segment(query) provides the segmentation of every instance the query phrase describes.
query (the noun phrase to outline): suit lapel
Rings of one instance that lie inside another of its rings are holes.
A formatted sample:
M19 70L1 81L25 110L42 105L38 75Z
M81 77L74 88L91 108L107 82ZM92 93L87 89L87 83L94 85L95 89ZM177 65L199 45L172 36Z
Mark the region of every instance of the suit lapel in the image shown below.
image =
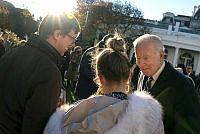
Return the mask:
M168 62L165 62L165 66L163 70L154 84L151 90L150 91L151 95L154 95L152 96L157 97L157 95L159 95L166 87L170 73L169 73L172 67L171 66Z

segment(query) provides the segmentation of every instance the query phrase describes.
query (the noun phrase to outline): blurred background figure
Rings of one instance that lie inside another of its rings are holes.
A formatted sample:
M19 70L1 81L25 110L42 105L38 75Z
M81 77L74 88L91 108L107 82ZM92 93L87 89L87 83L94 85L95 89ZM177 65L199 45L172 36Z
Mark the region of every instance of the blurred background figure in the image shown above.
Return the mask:
M187 71L187 75L190 77L191 77L195 84L196 84L195 72L193 71L192 66L187 66L186 71Z
M67 71L65 71L64 78L65 80L64 85L66 88L66 94L67 92L66 98L68 103L70 103L70 101L73 101L73 98L70 97L72 97L72 93L74 93L76 84L79 74L79 71L78 73L81 58L82 54L82 48L79 46L75 46L77 47L74 47L70 54L70 60L68 66Z
M195 88L195 82L189 75L184 64L179 64L174 68L181 73L188 79L190 83L194 85Z
M183 73L183 69L179 67L175 67L175 69L181 73L182 75Z
M78 77L78 69L80 62L82 54L82 48L79 46L77 46L73 48L73 50L70 55L70 60L68 70L66 71L65 78L72 81L72 82L76 82Z
M94 81L95 75L94 68L92 66L93 61L93 57L98 54L101 50L106 47L106 42L108 38L113 37L113 35L112 34L108 34L106 35L105 35L101 41L100 41L93 47L88 48L83 54L83 57L82 55L79 71L79 77L76 86L75 90L75 94L78 99L84 99L88 98L88 97L96 92L98 88L97 84Z
M189 75L188 74L186 70L186 68L184 64L177 64L175 68L180 68L182 69L182 73L185 75ZM179 69L179 70L180 70L181 69Z
M3 40L3 44L5 48L5 52L9 52L7 51L11 50L11 48L10 43L8 39L9 39L9 34L5 32L3 32L2 36Z

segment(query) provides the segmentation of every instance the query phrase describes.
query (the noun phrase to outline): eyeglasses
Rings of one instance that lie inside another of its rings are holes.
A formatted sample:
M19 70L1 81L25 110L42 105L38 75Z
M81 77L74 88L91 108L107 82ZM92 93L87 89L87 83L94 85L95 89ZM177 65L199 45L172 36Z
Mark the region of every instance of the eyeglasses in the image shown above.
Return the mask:
M67 36L71 38L73 40L72 43L73 44L75 44L77 40L78 39L71 36L72 35L67 34Z

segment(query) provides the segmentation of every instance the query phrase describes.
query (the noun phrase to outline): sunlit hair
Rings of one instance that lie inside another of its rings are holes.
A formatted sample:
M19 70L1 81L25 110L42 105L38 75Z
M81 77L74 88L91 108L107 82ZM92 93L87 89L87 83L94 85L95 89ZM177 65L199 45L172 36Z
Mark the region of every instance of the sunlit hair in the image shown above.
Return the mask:
M114 37L113 38L109 38L106 43L106 47L108 48L112 48L114 50L121 52L126 52L126 44L124 40L119 34L115 33Z
M65 35L72 31L73 29L75 33L78 34L80 33L80 25L76 18L76 17L71 14L64 12L63 12L59 14L48 14L43 20L40 25L38 29L38 32L41 38L46 39L51 35L53 35L54 31L57 30L61 30L62 35Z
M115 36L115 37L108 39L107 44L108 45L109 43L110 48L107 48L103 50L97 55L96 60L96 72L97 74L101 74L108 82L116 82L127 81L129 76L130 68L131 68L130 65L128 58L125 52L125 42L120 38ZM99 84L98 82L97 84Z
M136 39L133 43L134 47L134 51L136 51L136 47L139 45L145 44L148 43L153 42L158 45L154 46L156 47L158 53L160 50L164 51L164 47L162 43L161 38L156 35L150 34L145 34Z
M112 34L108 34L104 36L103 39L98 42L95 46L96 47L105 48L106 43L109 38L113 37L113 35Z

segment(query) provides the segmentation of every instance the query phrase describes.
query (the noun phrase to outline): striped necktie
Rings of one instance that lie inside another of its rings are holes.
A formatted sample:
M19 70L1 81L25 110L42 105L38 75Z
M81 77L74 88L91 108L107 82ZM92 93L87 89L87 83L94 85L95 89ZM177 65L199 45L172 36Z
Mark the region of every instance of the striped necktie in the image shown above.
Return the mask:
M147 92L148 91L149 92L151 88L151 82L153 79L152 75L151 77L148 77L148 79L145 84L145 88Z

